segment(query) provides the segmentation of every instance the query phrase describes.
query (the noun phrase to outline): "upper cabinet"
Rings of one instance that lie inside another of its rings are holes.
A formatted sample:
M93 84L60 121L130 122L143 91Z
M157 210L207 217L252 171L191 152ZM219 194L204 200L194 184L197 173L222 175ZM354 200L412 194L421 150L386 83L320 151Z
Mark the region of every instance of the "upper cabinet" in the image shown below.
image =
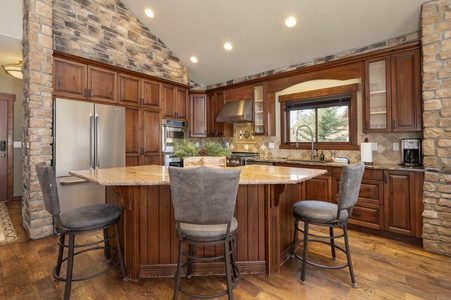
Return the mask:
M414 50L404 51L365 61L365 82L364 119L364 132L392 132L421 131L421 107L420 98L421 94L420 83L420 57L419 48Z
M144 107L160 109L161 93L160 83L155 81L148 80L133 76L124 74L119 74L119 96L118 103L128 106Z
M189 109L188 104L188 90L183 88L168 84L163 84L163 119L175 119L184 121L188 121L188 113Z
M260 84L254 86L254 105L253 109L254 117L254 135L275 135L275 97L274 93L267 95L266 90L266 84Z
M224 92L217 92L208 95L207 104L207 137L233 137L233 124L217 123L216 121L216 117L219 112L225 104L225 99Z
M117 103L117 72L67 60L59 58L54 58L54 70L53 74L54 84L54 96L66 97L78 99L90 100L108 103Z
M207 137L207 97L205 93L191 93L190 96L190 112L189 129L191 137Z

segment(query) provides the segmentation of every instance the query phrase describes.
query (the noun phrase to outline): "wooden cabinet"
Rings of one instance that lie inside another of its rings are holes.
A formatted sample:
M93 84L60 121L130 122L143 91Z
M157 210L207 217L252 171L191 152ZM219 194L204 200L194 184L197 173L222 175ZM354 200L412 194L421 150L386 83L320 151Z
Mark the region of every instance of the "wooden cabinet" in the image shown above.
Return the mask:
M207 137L233 137L233 124L217 123L216 121L216 117L219 112L222 108L224 106L225 102L224 92L213 93L208 95L207 104Z
M117 103L117 73L113 71L106 69L92 66L59 58L54 58L54 69L53 73L54 89L53 96L60 97L64 97L108 103Z
M179 120L184 121L188 121L188 113L189 109L188 104L188 90L178 87L174 85L167 84L163 84L163 118L166 119Z
M413 50L403 51L365 61L365 90L364 111L363 115L365 132L392 132L421 131L421 109L420 66L420 53L418 48Z
M148 80L133 76L124 74L119 74L119 96L118 103L123 105L130 106L156 108L160 108L161 91L160 87L161 85L159 82Z
M383 170L366 169L363 175L358 198L356 205L354 206L352 214L349 220L349 223L375 229L382 230L384 229L384 204L383 200L384 193ZM333 203L338 203L338 198L342 167L333 167Z
M254 135L267 135L271 136L275 135L275 94L273 93L267 95L266 90L266 84L254 85Z
M422 217L423 207L422 203L424 174L419 172L399 171L387 171L385 173L384 205L385 225L385 230L396 233L418 237L422 236Z
M207 97L205 93L190 93L190 114L189 129L191 137L207 137Z
M328 172L326 174L310 179L302 183L300 191L299 200L318 200L323 201L332 202L333 199L332 194L332 167L324 166L317 166L293 164L275 164L276 166L280 166L300 168L319 169L325 170ZM286 188L292 188L291 186Z
M126 166L153 164L162 165L161 150L161 114L159 110L155 110L135 107L126 107Z

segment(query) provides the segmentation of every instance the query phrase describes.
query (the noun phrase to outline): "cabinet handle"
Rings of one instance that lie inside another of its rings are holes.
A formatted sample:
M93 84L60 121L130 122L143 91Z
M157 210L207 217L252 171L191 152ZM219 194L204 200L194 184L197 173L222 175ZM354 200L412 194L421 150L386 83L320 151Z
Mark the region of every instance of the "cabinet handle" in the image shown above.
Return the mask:
M142 155L144 155L144 148L140 148L139 154Z
M89 89L85 88L83 91L83 96L87 98L89 98Z
M140 98L139 100L139 104L140 106L144 106L144 98Z
M366 129L369 129L369 121L366 121L366 126L365 124Z
M396 128L396 120L394 119L392 119L392 129Z
M384 176L384 183L387 184L388 180L387 178L388 176L386 173Z

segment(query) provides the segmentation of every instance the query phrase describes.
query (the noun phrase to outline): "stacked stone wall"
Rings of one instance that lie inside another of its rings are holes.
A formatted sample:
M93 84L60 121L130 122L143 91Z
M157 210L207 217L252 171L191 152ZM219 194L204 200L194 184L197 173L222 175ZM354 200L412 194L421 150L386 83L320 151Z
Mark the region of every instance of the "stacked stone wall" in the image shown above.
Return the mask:
M424 165L426 170L424 186L423 239L424 248L429 251L451 255L451 0L440 0L424 3L422 9L421 38L422 42L423 76L423 143Z

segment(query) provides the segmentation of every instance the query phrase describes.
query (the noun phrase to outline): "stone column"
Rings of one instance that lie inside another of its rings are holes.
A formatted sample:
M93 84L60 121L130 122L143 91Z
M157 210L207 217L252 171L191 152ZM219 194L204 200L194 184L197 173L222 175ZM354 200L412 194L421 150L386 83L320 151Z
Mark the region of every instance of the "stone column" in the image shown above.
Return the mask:
M22 195L23 201L22 207L23 225L27 231L30 238L34 239L50 235L53 231L52 219L44 207L42 195L35 171L35 164L43 161L50 163L52 156L52 67L53 60L52 39L52 0L23 0L23 96L23 136L24 140L23 163L23 191Z
M451 0L439 0L423 3L421 27L422 34L423 72L423 138L424 166L426 170L423 201L424 205L423 220L423 238L424 248L428 251L451 255Z

